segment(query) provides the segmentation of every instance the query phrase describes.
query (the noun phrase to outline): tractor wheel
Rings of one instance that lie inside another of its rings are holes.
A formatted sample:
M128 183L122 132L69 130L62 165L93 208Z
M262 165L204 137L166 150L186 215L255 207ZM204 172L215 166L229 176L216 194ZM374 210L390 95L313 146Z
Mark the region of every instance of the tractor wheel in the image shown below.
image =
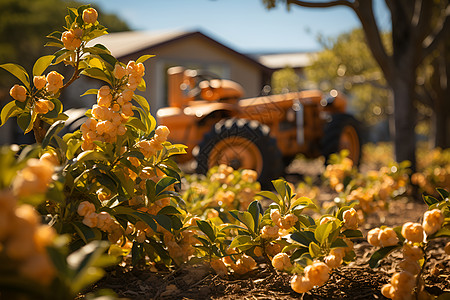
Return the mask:
M203 141L199 144L194 152L197 162L197 173L205 174L211 167L221 164L225 164L237 169L254 169L258 174L258 181L264 186L271 186L270 181L282 175L283 167L282 157L274 138L270 137L268 127L257 122L243 119L227 119L219 122L214 126L210 132L205 135Z
M333 153L337 153L342 150L345 149L349 150L349 158L353 161L355 166L359 166L361 155L361 149L360 126L359 122L352 116L347 114L333 114L331 121L324 127L324 135L321 142L321 151L327 162L329 157Z

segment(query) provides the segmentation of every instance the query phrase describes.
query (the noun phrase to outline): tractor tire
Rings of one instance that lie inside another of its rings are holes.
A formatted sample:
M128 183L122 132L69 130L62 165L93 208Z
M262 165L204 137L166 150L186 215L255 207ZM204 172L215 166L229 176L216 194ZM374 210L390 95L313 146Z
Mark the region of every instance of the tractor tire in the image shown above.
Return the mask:
M361 155L361 137L360 135L361 129L360 123L352 116L348 114L336 114L331 116L331 121L327 123L324 129L324 135L321 141L321 152L325 159L326 164L330 155L334 153L337 153L344 149L349 150L349 157L353 162L355 166L359 166Z
M262 125L256 121L232 118L220 121L206 134L201 142L194 151L194 155L197 161L196 173L206 174L209 169L215 165L224 164L231 166L235 169L254 169L258 174L258 180L263 187L271 187L271 180L275 179L282 175L283 169L282 155L276 144L276 140L269 135L269 129L266 125Z

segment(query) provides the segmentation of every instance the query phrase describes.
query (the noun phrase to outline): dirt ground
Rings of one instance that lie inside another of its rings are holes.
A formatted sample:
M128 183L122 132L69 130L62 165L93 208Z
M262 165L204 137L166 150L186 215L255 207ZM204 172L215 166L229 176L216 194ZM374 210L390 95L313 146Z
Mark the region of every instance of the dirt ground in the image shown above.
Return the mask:
M324 286L314 289L303 295L293 292L289 285L290 275L279 273L272 273L262 261L257 269L244 276L230 275L219 277L203 266L186 266L176 270L153 272L147 269L113 267L106 276L91 289L96 290L105 288L113 290L119 297L138 300L159 299L216 299L220 300L231 299L278 299L386 299L380 292L382 285L388 283L391 275L395 272L395 263L401 260L401 253L393 253L382 261L379 267L372 269L368 266L368 261L375 249L363 239L355 241L356 260L350 264L336 269L331 275L329 280ZM419 221L426 207L423 203L413 199L405 197L392 202L387 211L380 211L369 216L361 228L365 237L368 230L382 225L397 226L407 221ZM425 280L428 292L434 295L440 295L445 292L450 292L450 261L443 251L446 240L437 240L432 243L430 253L434 257L427 262ZM296 171L300 168L308 175L314 175L312 170L320 170L320 166L312 165L305 166L300 165L290 168L289 172ZM326 191L321 195L322 200L331 200L336 196ZM298 180L298 176L289 174L286 178L293 181Z

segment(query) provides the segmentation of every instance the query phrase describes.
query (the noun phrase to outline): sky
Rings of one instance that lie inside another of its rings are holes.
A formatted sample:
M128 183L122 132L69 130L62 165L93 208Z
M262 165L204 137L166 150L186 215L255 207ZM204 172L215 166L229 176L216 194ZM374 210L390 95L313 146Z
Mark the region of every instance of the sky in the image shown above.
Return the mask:
M319 34L326 37L335 37L342 33L348 32L360 25L355 13L347 7L319 8L305 8L292 5L289 12L283 4L274 9L268 10L263 6L262 0L107 0L82 0L84 2L96 5L104 12L116 14L128 23L133 30L198 30L214 39L235 50L246 53L254 52L302 52L317 51L322 49L316 38ZM382 6L385 1L375 0L375 9L377 21L384 29L389 29L390 17L386 7Z

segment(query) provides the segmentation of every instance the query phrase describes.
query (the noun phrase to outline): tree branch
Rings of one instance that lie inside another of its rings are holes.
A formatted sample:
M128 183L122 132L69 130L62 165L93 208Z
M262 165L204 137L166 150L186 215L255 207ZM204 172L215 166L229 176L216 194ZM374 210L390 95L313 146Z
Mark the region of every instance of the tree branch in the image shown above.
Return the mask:
M295 0L286 0L287 5L292 4L304 7L317 8L322 8L338 6L345 6L351 8L357 15L361 23L366 36L366 39L370 49L375 59L380 66L387 80L392 77L392 72L391 59L387 54L383 45L376 21L373 13L372 0L365 0L361 1L357 0L353 1L338 0L322 2L314 2Z
M328 7L339 6L340 5L349 7L353 9L354 8L354 4L355 3L344 0L339 0L324 2L312 2L296 0L286 0L287 4L294 4L300 6L314 8L324 8Z
M443 18L436 27L434 31L434 37L428 36L424 41L425 45L421 56L419 58L417 64L420 64L426 56L428 56L431 52L435 50L441 41L442 41L447 37L450 32L450 5L447 5L444 14Z

